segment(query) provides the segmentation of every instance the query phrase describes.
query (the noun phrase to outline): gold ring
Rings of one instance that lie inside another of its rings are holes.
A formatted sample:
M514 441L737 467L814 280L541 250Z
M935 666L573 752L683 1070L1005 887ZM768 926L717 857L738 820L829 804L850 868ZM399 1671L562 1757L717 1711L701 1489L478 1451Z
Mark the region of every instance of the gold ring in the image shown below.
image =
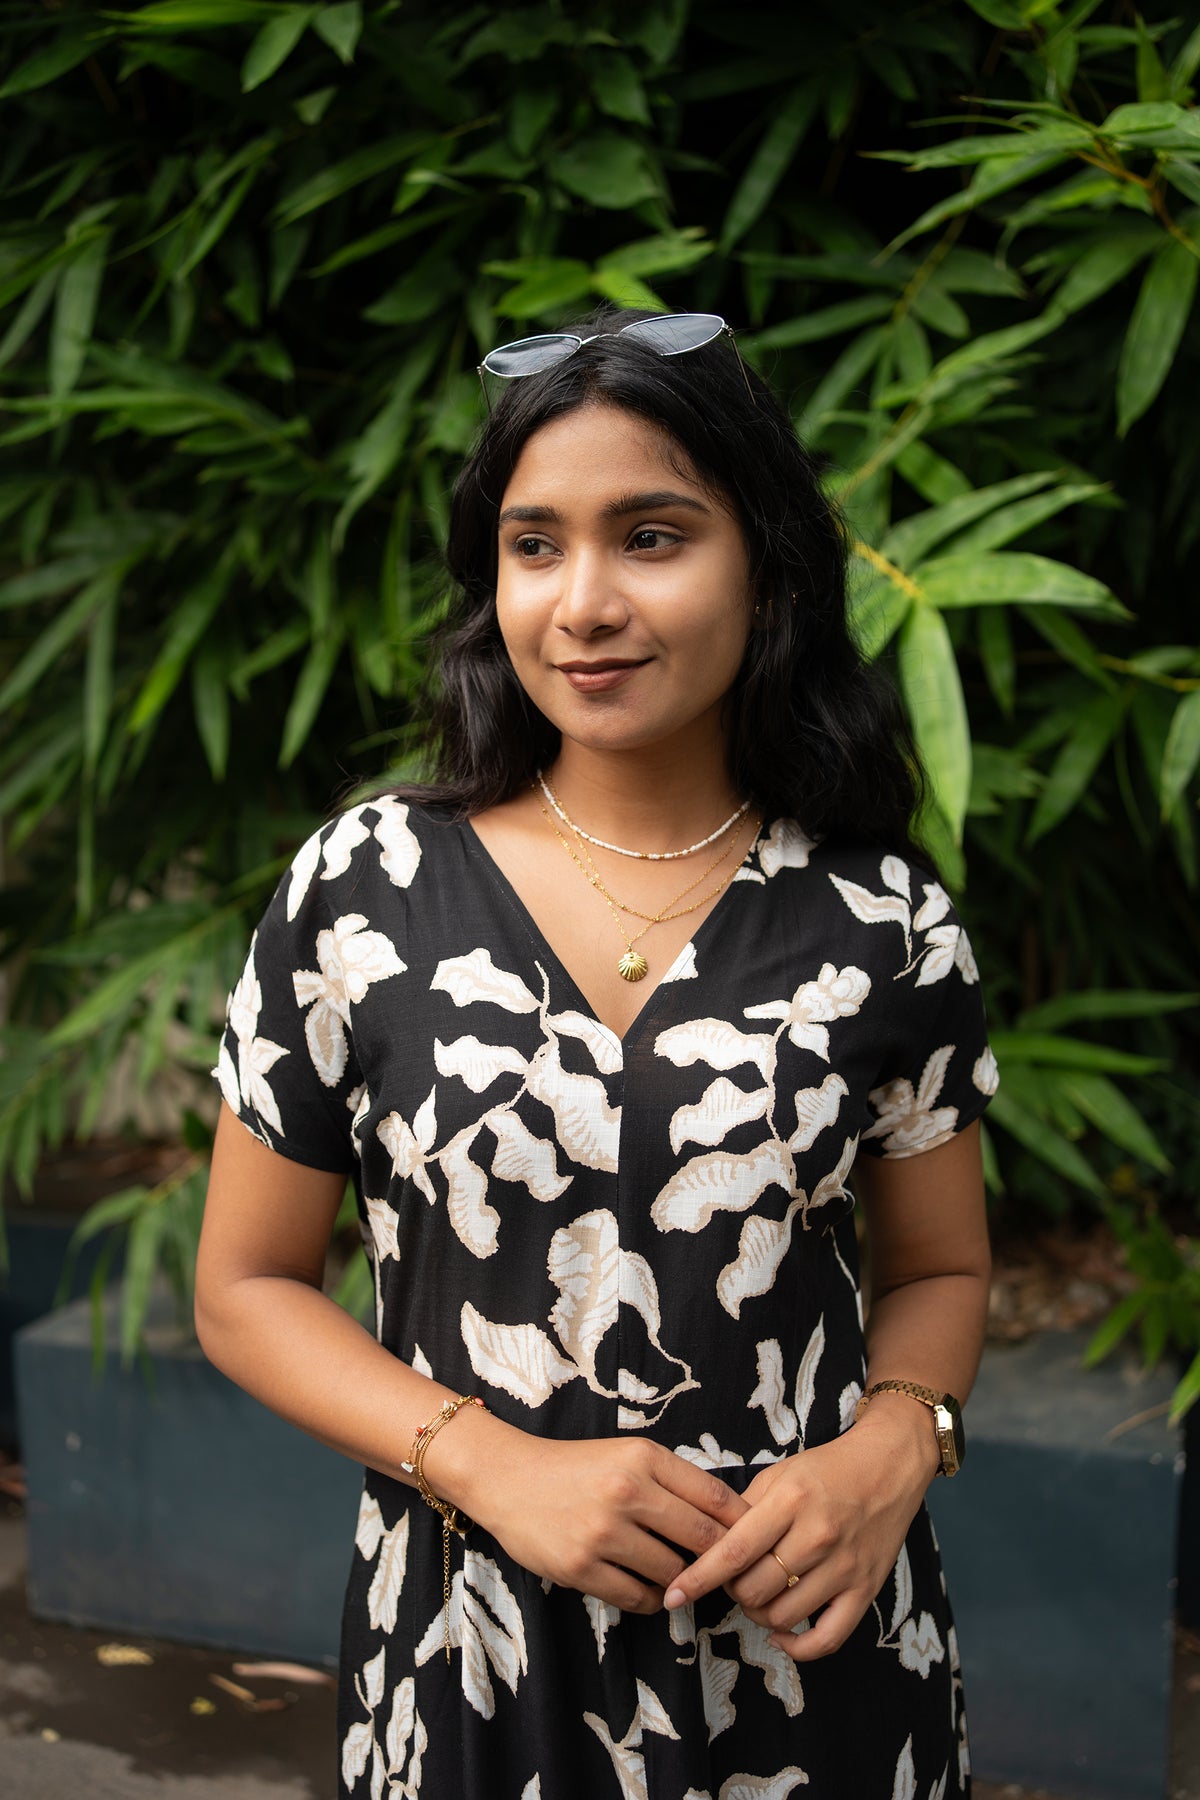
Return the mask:
M770 1553L784 1571L787 1578L786 1587L790 1589L799 1582L799 1576L790 1571L787 1566L773 1549Z

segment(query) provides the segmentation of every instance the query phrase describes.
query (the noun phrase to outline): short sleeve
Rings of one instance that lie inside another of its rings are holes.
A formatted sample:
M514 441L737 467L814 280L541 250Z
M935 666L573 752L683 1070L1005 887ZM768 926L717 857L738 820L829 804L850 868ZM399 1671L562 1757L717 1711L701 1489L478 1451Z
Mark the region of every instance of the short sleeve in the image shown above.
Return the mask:
M324 895L312 876L322 843L319 832L302 847L277 888L253 936L243 971L229 998L218 1060L212 1072L229 1107L262 1143L283 1156L322 1171L349 1173L356 1161L350 1127L362 1084L351 1028L351 1018L339 950L338 921L331 920Z
M939 1146L979 1118L998 1086L997 1062L989 1045L978 969L967 933L940 883L932 882L924 886L922 904L911 914L905 966L894 976L887 1009L889 1024L881 1065L868 1097L869 1124L859 1139L864 1152L887 1158L908 1157Z

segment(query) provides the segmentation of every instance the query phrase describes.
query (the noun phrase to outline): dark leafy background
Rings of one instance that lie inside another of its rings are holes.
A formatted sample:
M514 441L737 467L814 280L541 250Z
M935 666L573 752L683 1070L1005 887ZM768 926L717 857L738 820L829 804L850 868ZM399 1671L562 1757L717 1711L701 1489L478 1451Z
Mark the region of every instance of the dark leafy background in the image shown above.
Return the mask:
M441 599L447 487L482 417L475 363L493 343L567 319L596 300L721 311L822 455L854 540L855 615L866 649L895 668L932 780L924 836L962 902L981 958L1004 1082L990 1115L988 1179L1016 1220L1101 1208L1125 1240L1140 1282L1097 1337L1097 1355L1138 1322L1147 1354L1194 1356L1177 1404L1200 1394L1200 1258L1185 1229L1196 1222L1197 779L1200 707L1195 595L1200 525L1195 288L1200 262L1200 35L1160 6L1022 0L849 0L799 7L678 0L492 9L411 1L159 0L131 11L22 3L0 6L0 803L8 881L0 915L9 987L0 1076L0 1164L27 1190L40 1155L173 1067L204 1073L247 936L291 850L328 809L384 770L414 767L410 700ZM125 1240L124 1350L136 1347L151 1275L165 1267L187 1312L209 1128L190 1111L178 1123L190 1154L168 1180L115 1196L84 1223ZM361 1257L340 1294L362 1306Z

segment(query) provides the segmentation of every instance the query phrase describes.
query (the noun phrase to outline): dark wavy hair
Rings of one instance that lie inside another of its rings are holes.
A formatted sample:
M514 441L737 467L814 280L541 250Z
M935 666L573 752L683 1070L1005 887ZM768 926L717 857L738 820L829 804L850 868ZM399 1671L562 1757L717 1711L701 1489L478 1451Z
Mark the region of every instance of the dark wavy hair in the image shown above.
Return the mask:
M410 802L437 804L463 819L516 795L557 754L560 733L529 699L513 671L496 619L498 517L506 488L525 443L543 425L585 405L605 403L660 426L683 473L695 473L731 507L744 533L757 613L728 702L730 779L769 816L792 816L811 837L851 834L911 854L910 823L923 788L917 754L895 691L862 657L849 632L846 612L844 528L819 483L818 469L771 390L721 337L695 351L667 357L619 333L622 326L654 314L605 307L568 328L592 342L542 373L507 383L454 487L446 557L455 592L437 639L423 706L434 756L432 782L390 790Z

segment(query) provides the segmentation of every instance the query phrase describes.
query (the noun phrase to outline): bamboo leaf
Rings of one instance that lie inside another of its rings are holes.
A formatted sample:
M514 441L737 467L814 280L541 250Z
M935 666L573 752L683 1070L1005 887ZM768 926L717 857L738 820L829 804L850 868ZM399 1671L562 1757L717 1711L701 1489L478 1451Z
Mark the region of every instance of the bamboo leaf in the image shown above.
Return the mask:
M61 398L73 389L80 375L91 337L108 250L109 237L106 231L88 242L63 272L58 282L49 351L49 389L54 398Z
M108 33L93 27L85 30L65 30L53 41L32 54L9 75L0 89L0 99L6 99L41 88L60 78L95 53Z
M275 208L273 217L281 225L293 224L359 185L414 157L435 140L425 133L409 132L367 146L344 159L318 172L285 195Z
M1021 1029L1013 1031L997 1031L992 1034L992 1046L999 1062L1005 1067L1031 1064L1043 1068L1060 1068L1114 1074L1152 1074L1164 1068L1163 1060L1055 1034Z
M352 64L363 25L362 7L359 0L345 0L345 3L322 7L316 14L313 29L335 53L343 64Z
M931 602L942 608L1016 602L1025 605L1051 603L1073 610L1098 612L1110 617L1129 618L1128 612L1102 581L1068 565L1031 553L1003 552L977 556L949 554L921 565L912 572Z
M83 758L85 770L90 774L95 770L106 735L112 701L114 678L113 667L119 599L119 588L115 582L111 591L98 605L91 619L83 695Z
M1164 1174L1171 1172L1171 1164L1144 1120L1122 1091L1106 1076L1096 1072L1076 1072L1064 1081L1064 1091L1090 1123L1112 1142Z
M194 714L198 731L214 781L223 782L226 773L230 738L230 717L229 694L219 656L207 646L192 663L192 686Z
M1006 717L1011 717L1014 709L1016 666L1015 653L1007 610L1000 606L981 606L976 615L979 648L986 678L998 705Z
M1042 1162L1069 1181L1098 1198L1105 1197L1104 1186L1078 1149L1025 1104L1019 1104L1006 1089L1002 1072L1001 1086L992 1098L990 1109L992 1123L1000 1126Z
M880 553L907 570L913 570L937 544L966 529L969 525L1020 497L1029 494L1053 481L1054 473L1047 470L1016 477L971 491L920 512L892 527L879 545Z
M288 58L318 10L311 6L284 6L259 30L250 46L242 63L240 79L242 92L250 92L271 77Z
M1083 1360L1086 1367L1093 1367L1103 1360L1129 1332L1144 1312L1150 1300L1149 1291L1142 1289L1134 1293L1126 1295L1115 1305L1094 1333L1085 1349Z
M912 606L901 627L898 642L898 669L900 682L913 724L916 743L929 776L934 798L945 816L955 842L960 842L970 786L971 744L966 708L955 654L944 619L934 607L921 603Z
M120 575L110 570L87 584L51 622L20 659L0 688L0 714L16 705L27 696L50 667L55 666L76 637L85 630L100 607L112 601L119 586Z
M837 335L890 314L893 308L892 296L884 294L867 294L806 313L757 333L739 335L738 343L746 354L753 356L763 351L791 347Z
M734 193L720 233L720 248L726 255L762 214L789 168L821 102L823 83L810 79L796 85L784 95Z
M319 711L338 659L346 631L342 620L338 618L332 622L328 631L314 641L302 669L285 719L279 761L280 768L289 767L303 746Z
M1160 780L1161 817L1166 820L1184 794L1200 763L1200 689L1196 689L1182 697L1175 709L1167 735L1163 756Z
M1104 990L1094 989L1060 996L1029 1009L1021 1015L1021 1027L1040 1032L1051 1032L1064 1025L1101 1019L1153 1017L1174 1011L1191 1009L1200 1005L1200 992L1173 993L1131 989Z
M1122 347L1118 368L1116 394L1118 433L1122 438L1155 401L1169 372L1192 307L1200 264L1193 249L1171 240L1155 255L1145 275Z
M1200 1352L1198 1352L1174 1390L1168 1422L1171 1427L1178 1426L1192 1406L1200 1399Z
M129 727L132 733L142 732L158 717L176 687L191 656L220 607L229 583L229 564L223 559L193 587L176 608L166 640L135 702L130 717Z
M1103 693L1084 707L1052 765L1032 816L1025 843L1030 846L1060 823L1081 799L1123 720L1126 704L1126 695Z
M660 196L660 184L643 147L634 137L601 130L581 138L552 154L547 161L547 172L568 192L601 209L624 210Z

